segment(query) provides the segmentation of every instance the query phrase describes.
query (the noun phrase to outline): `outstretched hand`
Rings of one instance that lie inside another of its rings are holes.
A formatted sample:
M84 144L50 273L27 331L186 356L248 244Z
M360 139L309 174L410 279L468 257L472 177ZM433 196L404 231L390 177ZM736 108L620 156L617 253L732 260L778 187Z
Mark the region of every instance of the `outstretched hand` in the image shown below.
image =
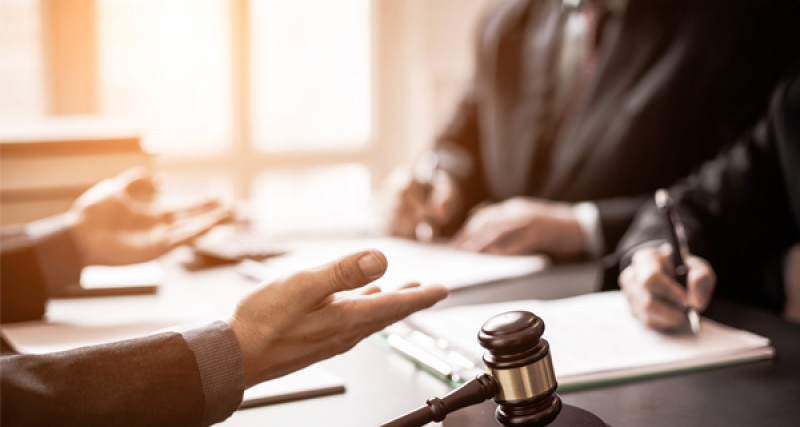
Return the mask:
M232 210L214 199L175 209L160 209L153 205L157 190L153 181L142 169L131 169L115 177L102 181L91 188L77 199L70 210L73 236L86 264L120 265L148 261L164 254L172 249L193 239L207 231L216 224L231 218Z
M433 235L451 221L463 207L463 201L459 186L445 171L436 171L431 183L424 183L414 178L409 178L403 189L398 192L391 214L389 225L389 233L394 236L412 239L418 238L417 229L420 223L426 223L433 227Z
M383 292L375 286L363 287L383 275L387 266L386 258L380 251L371 250L350 255L316 269L301 272L263 286L241 301L229 324L239 342L243 356L246 386L249 387L263 381L278 377L348 350L365 337L417 311L431 306L448 295L447 289L441 286L420 286L414 283L396 291Z

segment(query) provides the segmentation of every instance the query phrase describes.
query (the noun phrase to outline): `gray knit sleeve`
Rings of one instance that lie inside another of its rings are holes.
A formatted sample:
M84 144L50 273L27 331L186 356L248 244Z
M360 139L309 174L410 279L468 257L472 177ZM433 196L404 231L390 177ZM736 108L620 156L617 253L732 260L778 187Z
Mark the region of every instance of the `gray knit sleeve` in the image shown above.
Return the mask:
M230 416L239 406L242 400L245 385L243 360L239 344L233 332L227 324L221 321L217 321L204 327L190 330L182 333L195 357L198 365L205 402L203 417L203 424L208 425L222 421Z

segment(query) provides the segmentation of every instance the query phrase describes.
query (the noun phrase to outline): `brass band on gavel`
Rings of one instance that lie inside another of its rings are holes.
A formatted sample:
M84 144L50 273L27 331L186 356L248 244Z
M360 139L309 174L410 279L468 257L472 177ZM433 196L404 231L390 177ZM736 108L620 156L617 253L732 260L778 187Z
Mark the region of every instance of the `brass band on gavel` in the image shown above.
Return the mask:
M501 385L499 393L495 396L495 400L502 401L511 401L535 398L552 393L557 386L557 384L549 351L546 356L531 364L508 369L499 369L487 368L488 373L498 381Z

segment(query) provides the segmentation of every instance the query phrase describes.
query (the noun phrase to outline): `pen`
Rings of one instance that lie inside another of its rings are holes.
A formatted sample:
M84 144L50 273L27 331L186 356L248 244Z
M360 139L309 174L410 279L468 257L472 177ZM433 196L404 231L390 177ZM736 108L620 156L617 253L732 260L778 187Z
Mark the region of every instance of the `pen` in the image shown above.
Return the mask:
M431 196L433 182L439 163L439 158L434 152L427 152L417 165L415 172L415 177L418 182L426 187L424 196L426 203ZM418 241L429 242L433 240L435 236L435 230L432 224L428 220L424 220L416 225L415 232L415 236Z
M453 385L458 384L483 372L483 367L468 357L464 352L452 347L443 340L434 338L429 334L415 328L413 324L402 321L388 327L381 332L390 348L412 361L419 366Z
M688 252L683 234L683 228L679 218L673 207L668 191L664 189L658 189L655 194L655 201L658 209L661 213L664 220L670 243L673 249L671 255L671 259L674 269L674 274L676 281L687 289L688 269L684 257ZM689 306L687 309L687 314L691 330L693 334L699 333L699 315L694 307Z

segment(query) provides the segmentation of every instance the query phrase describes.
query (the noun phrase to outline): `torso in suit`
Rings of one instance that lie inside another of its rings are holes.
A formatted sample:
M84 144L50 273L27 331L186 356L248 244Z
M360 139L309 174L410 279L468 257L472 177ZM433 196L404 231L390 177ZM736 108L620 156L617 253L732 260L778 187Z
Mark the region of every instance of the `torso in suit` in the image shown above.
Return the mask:
M670 191L686 230L690 252L709 260L717 274L717 294L752 304L760 305L778 312L783 310L785 300L782 262L783 255L790 246L800 241L800 66L774 94L768 116L727 152L704 165L699 171L674 187ZM621 242L620 252L629 253L642 243L665 239L664 224L653 205L648 205L640 214Z
M569 202L595 201L607 250L613 249L641 203L658 187L668 185L717 152L725 144L753 124L766 106L769 92L786 68L790 48L789 1L630 0L622 13L608 19L597 49L593 72L572 108L553 129L552 92L556 76L552 62L559 26L563 26L562 0L512 0L499 3L485 17L478 30L475 75L470 89L435 145L444 169L459 177L470 207L483 201L497 201L516 196L529 196Z

